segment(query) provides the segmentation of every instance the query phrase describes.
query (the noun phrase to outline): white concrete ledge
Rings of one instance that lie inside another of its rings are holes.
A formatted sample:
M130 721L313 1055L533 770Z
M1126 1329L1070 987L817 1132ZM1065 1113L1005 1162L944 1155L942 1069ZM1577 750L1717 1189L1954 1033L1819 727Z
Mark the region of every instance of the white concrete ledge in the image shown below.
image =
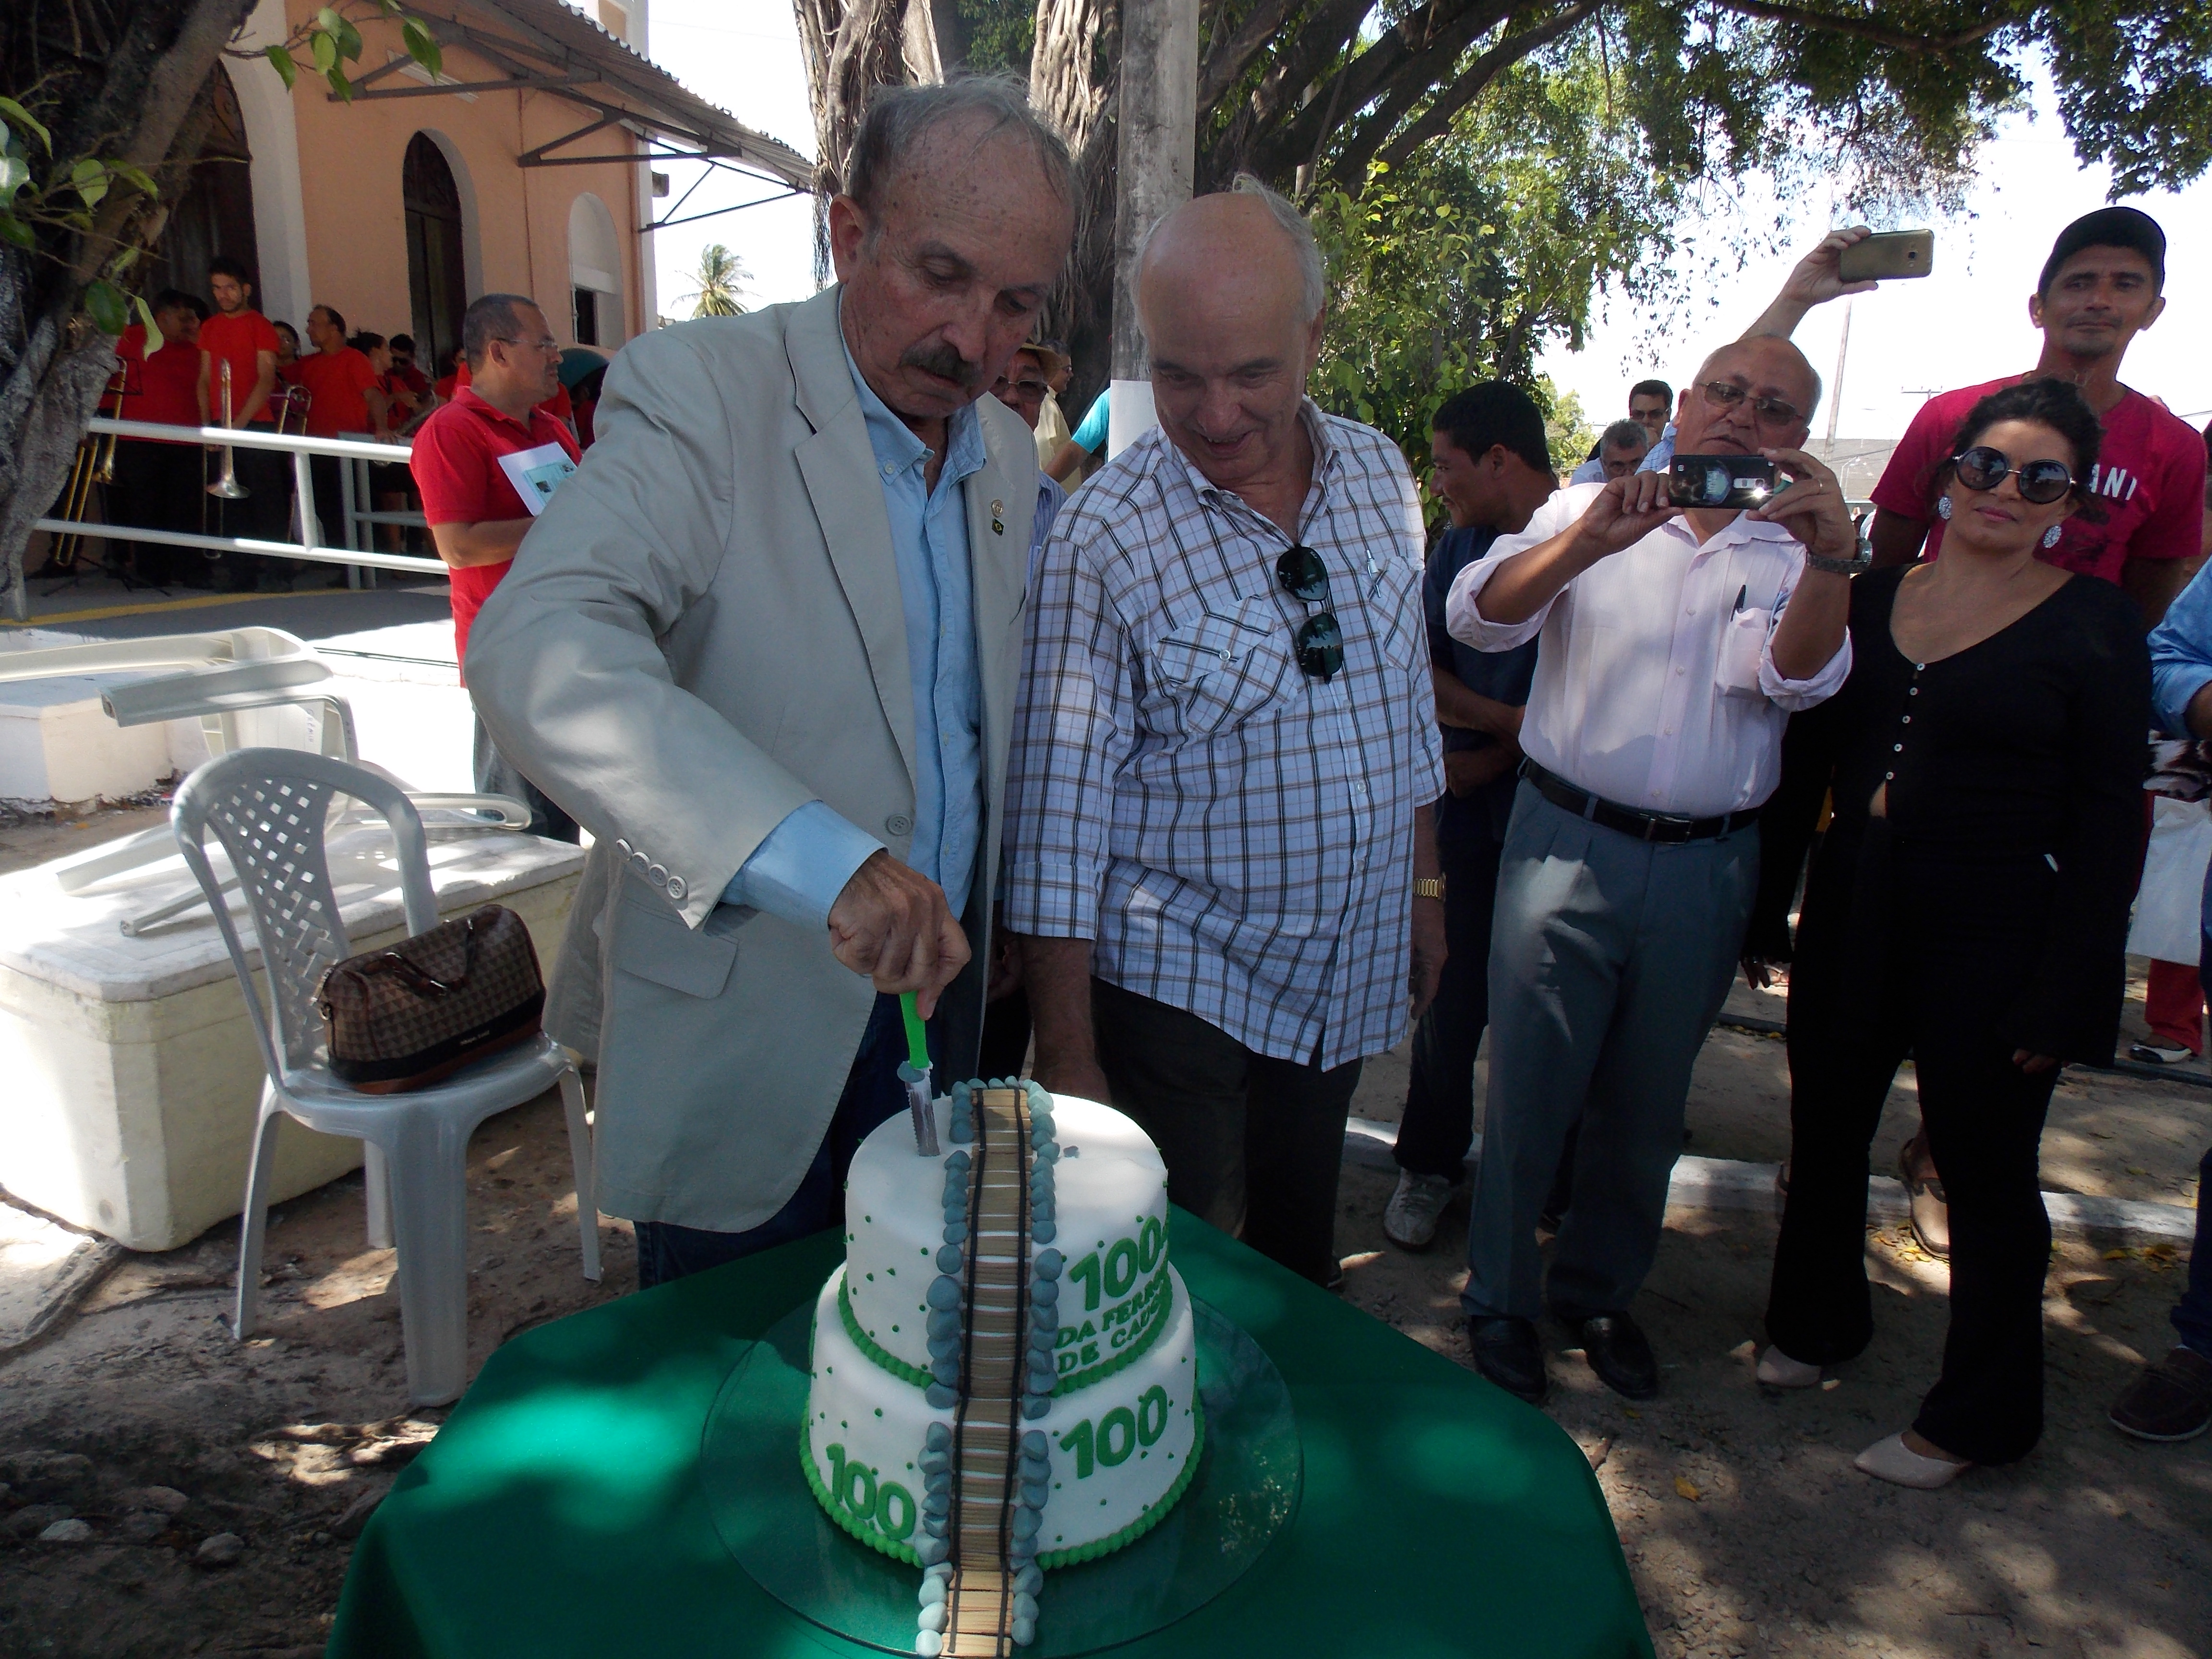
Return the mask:
M2189 1207L2145 1201L2046 1191L2043 1197L2055 1231L2086 1235L2117 1235L2185 1243L2194 1238L2197 1212ZM1781 1198L1775 1183L1780 1165L1684 1155L1675 1165L1669 1188L1668 1205L1694 1210L1780 1212ZM1346 1158L1365 1168L1395 1169L1395 1127L1356 1117L1347 1121ZM1909 1218L1909 1203L1901 1182L1878 1175L1869 1179L1869 1218L1883 1222L1902 1221ZM1480 1136L1477 1133L1469 1164L1480 1157Z

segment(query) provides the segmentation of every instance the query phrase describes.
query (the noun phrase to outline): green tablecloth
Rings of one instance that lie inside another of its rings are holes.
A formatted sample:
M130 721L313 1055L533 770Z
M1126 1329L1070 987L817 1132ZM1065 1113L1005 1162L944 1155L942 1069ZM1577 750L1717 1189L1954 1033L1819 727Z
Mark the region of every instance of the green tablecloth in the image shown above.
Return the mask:
M540 1327L499 1349L437 1437L375 1512L354 1554L329 1650L332 1659L781 1656L871 1653L805 1623L758 1589L719 1541L696 1473L702 1431L718 1389L751 1340L814 1292L841 1257L838 1237L829 1231L760 1256ZM1572 1439L1542 1414L1179 1211L1174 1215L1174 1255L1191 1290L1257 1339L1289 1385L1303 1441L1305 1484L1297 1514L1257 1565L1209 1607L1124 1651L1135 1659L1471 1655L1516 1659L1649 1659L1651 1650L1619 1543L1593 1474Z

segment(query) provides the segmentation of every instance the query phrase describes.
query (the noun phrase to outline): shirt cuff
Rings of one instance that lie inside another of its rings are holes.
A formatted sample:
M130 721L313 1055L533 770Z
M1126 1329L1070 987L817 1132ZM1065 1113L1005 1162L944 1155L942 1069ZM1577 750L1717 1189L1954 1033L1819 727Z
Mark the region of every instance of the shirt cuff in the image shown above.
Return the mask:
M2171 738L2185 738L2192 735L2187 727L2186 713L2189 704L2207 683L2212 683L2212 666L2198 663L2185 663L2153 668L2154 708L2160 728Z
M814 927L826 927L830 910L856 869L883 846L819 800L803 805L786 817L759 845L723 890L722 902L759 909L784 920Z
M1839 690L1849 675L1853 659L1852 643L1848 632L1828 662L1808 680L1792 680L1783 675L1773 661L1772 633L1771 629L1762 650L1759 669L1760 690L1768 698L1786 712L1797 713L1823 702Z
M1455 580L1446 603L1447 628L1454 639L1485 653L1502 652L1519 647L1540 634L1558 595L1522 623L1508 624L1494 622L1484 617L1476 605L1480 593L1504 563L1516 553L1488 556L1463 568Z

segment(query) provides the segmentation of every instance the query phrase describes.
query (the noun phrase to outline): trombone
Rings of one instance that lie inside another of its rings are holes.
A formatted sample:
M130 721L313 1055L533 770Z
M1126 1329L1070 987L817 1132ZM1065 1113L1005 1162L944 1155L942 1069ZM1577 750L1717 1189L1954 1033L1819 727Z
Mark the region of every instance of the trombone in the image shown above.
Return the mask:
M247 497L251 492L236 480L234 465L234 449L228 445L222 448L221 472L216 481L205 488L208 495L226 500L237 500ZM219 363L222 406L222 425L227 428L234 426L233 381L231 363L226 357Z
M81 439L73 460L64 501L64 517L81 522L86 518L95 486L106 486L113 483L117 439L114 434L88 434ZM74 571L87 538L82 532L55 536L48 557L49 569ZM99 401L100 413L119 416L127 385L127 368L119 365Z

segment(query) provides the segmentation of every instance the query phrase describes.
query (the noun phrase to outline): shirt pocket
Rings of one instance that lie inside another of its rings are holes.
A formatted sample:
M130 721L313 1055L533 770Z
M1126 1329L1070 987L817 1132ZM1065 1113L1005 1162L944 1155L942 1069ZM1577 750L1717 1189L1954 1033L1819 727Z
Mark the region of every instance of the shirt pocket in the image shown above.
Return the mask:
M1746 698L1764 696L1760 681L1760 667L1767 637L1775 616L1772 610L1753 607L1735 611L1723 626L1713 674L1715 689L1723 695Z
M1284 695L1288 678L1296 673L1289 649L1290 630L1273 605L1266 600L1249 599L1227 604L1208 603L1170 623L1170 630L1152 649L1153 678L1160 691L1176 706L1185 731L1215 731L1239 724Z

